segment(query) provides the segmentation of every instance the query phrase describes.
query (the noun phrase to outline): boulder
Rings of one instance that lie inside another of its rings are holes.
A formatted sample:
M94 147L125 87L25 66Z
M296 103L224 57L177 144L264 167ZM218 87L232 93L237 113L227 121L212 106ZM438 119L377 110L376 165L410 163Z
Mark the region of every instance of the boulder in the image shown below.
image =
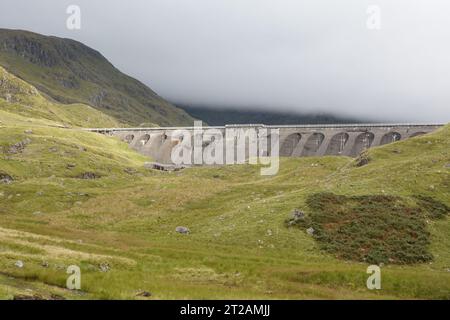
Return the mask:
M136 296L145 297L150 297L152 294L150 292L146 291L139 291L136 295Z
M24 265L23 261L19 260L17 261L16 261L14 265L18 268L23 268L24 266Z
M311 227L306 230L307 234L312 236L312 234L313 236L315 232L314 228Z
M176 227L175 231L182 234L189 234L190 232L189 228L181 226L177 226L179 227Z
M99 266L101 272L108 272L111 268L109 264L107 263L101 263Z

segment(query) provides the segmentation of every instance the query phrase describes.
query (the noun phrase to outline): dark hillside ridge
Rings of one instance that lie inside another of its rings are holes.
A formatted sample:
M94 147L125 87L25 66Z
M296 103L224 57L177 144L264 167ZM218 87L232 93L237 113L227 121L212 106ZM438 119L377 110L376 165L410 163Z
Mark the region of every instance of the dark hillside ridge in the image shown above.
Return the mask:
M193 117L201 120L212 126L222 126L228 124L255 124L278 125L311 124L333 124L356 123L370 123L370 121L351 118L339 117L328 114L301 114L278 111L235 109L226 109L203 107L195 107L178 104L176 105L184 110Z
M61 103L82 103L90 105L105 113L114 117L125 124L135 126L144 123L150 123L162 126L181 125L192 125L193 119L185 112L166 101L145 85L137 80L124 74L117 69L99 52L77 41L50 36L45 36L27 31L0 29L0 64L10 72L31 84L48 96Z

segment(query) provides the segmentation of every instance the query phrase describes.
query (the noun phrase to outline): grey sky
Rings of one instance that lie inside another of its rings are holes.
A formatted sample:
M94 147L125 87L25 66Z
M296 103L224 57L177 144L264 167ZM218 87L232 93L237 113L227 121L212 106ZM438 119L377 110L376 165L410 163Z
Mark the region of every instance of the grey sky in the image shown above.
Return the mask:
M122 71L139 79L163 96L173 101L194 104L239 107L259 107L307 112L326 112L375 119L450 122L450 2L446 0L246 0L70 0L0 0L0 27L24 29L31 31L76 39L98 50ZM81 30L73 31L66 29L66 7L71 4L80 5L82 16ZM381 31L369 30L366 26L368 5L378 5L381 9Z

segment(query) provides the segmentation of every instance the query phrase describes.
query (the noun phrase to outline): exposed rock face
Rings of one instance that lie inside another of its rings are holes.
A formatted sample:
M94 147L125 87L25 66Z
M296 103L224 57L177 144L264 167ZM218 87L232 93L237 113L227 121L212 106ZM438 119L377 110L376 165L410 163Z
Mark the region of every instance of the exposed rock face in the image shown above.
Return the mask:
M25 31L0 29L0 65L7 66L8 71L32 85L59 102L64 103L81 103L90 105L125 123L136 125L145 122L168 126L179 125L192 125L194 119L185 112L166 101L142 83L122 73L97 51L79 42L70 39L47 36ZM0 97L14 100L14 91L8 89L2 94L0 89ZM32 70L44 74L46 78L37 78ZM10 85L0 82L0 86Z
M27 138L22 141L16 143L9 147L9 148L6 153L13 154L21 153L30 142L31 144L31 140L28 138Z

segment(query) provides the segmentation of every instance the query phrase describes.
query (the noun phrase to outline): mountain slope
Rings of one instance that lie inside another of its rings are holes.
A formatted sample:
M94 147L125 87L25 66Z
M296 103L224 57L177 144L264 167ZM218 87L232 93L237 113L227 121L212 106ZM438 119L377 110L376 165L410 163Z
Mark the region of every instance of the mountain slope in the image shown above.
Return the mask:
M280 111L271 111L259 109L250 110L229 108L225 109L221 108L215 108L194 106L176 105L196 119L200 119L212 126L222 126L228 124L246 124L251 123L255 124L278 125L303 124L325 124L348 123L366 123L369 121L352 118L338 117L331 114L323 114L319 113L315 114L301 114L292 112Z
M25 31L0 29L0 65L4 67L10 72L31 84L39 90L59 102L64 103L81 103L90 105L128 125L138 125L142 123L151 123L163 126L174 125L192 125L193 119L186 113L166 101L142 83L124 74L117 69L98 52L74 40L42 35Z
M113 118L85 104L74 104L64 105L56 102L50 101L39 92L36 88L22 80L9 73L0 66L0 118L3 124L17 124L18 122L37 123L44 125L66 127L70 126L81 127L115 127L120 124Z

